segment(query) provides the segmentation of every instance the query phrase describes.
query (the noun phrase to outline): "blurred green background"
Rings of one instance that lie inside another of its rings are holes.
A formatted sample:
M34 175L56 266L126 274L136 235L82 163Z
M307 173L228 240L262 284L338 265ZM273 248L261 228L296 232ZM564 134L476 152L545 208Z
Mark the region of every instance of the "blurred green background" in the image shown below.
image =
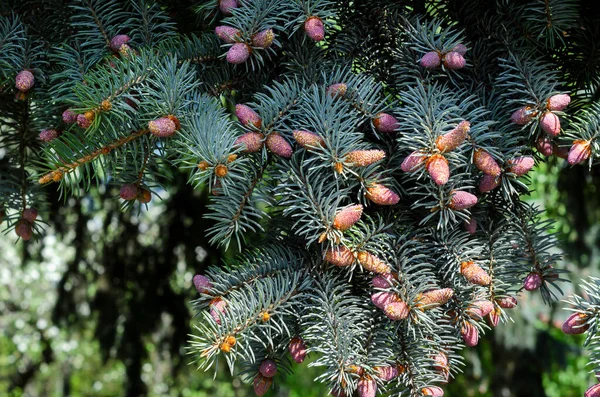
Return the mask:
M185 184L185 175L178 175L172 191L160 193L164 201L154 200L147 211L136 214L123 213L119 209L116 190L100 188L81 198L49 197L52 205L48 228L42 240L23 246L12 233L0 236L0 397L29 396L128 396L235 397L254 396L252 389L221 368L217 375L197 371L185 348L194 323L189 302L197 296L191 282L193 275L208 266L221 263L236 252L219 252L208 245L204 233L211 223L202 219L207 198L206 192L194 191ZM521 299L518 308L512 311L514 323L505 324L488 333L477 348L464 350L467 366L462 374L445 387L447 397L492 396L496 397L535 396L565 397L581 396L594 379L588 372L586 353L580 348L583 338L563 336L559 326L567 315L561 303L545 307L535 292ZM556 220L556 229L566 258L556 266L570 270L573 284L563 286L566 296L573 292L579 279L588 275L599 275L600 219L600 173L598 169L568 168L563 159L552 159L550 163L538 167L530 184L534 192L529 199L546 208L547 216ZM318 373L307 361L292 376L277 375L277 387L267 396L314 397L327 395L326 387L311 382Z

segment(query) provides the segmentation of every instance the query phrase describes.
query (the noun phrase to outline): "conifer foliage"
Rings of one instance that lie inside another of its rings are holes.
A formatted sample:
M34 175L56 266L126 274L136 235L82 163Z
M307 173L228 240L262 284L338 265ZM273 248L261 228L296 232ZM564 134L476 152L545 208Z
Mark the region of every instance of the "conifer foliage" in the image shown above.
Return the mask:
M459 0L434 1L260 0L213 0L170 4L162 1L49 0L41 3L8 1L0 14L0 221L7 233L27 241L44 235L45 192L58 188L63 196L82 195L94 185L112 186L124 210L142 210L168 188L173 173L188 172L190 184L211 194L208 217L214 225L205 232L211 244L242 250L238 260L193 278L200 297L192 303L197 314L189 351L201 370L216 369L220 359L263 395L307 356L322 373L315 381L327 383L332 395L370 397L377 395L442 396L443 386L462 368L460 349L476 345L485 331L507 321L521 294L539 293L549 303L561 293L552 225L536 207L522 200L529 192L525 182L534 165L550 156L565 157L567 165L591 167L600 161L599 55L588 47L600 38L591 1ZM565 333L596 332L591 309L576 299L577 313L565 323ZM263 240L257 247L245 243L251 233ZM592 283L588 295L597 296L598 286Z

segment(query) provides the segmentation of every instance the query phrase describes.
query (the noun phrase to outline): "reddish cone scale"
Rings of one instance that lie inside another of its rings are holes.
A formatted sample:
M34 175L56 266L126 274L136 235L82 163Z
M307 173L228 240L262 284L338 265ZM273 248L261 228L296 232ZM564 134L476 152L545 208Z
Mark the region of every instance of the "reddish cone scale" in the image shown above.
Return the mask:
M515 297L509 296L508 297L504 297L496 299L496 303L502 308L506 309L510 309L516 307L518 303L518 302Z
M591 154L591 144L589 141L581 140L575 140L570 150L568 155L567 160L570 165L578 164L583 162L589 158Z
M34 208L27 208L23 211L22 215L22 219L30 223L34 223L36 220L38 216L38 210Z
M454 47L452 51L455 52L456 52L463 56L465 55L468 49L467 48L464 44L460 43Z
M478 200L476 196L470 193L462 191L452 191L451 201L449 207L454 210L462 210L470 208L477 204Z
M297 143L304 148L308 150L314 147L319 147L317 146L325 147L325 143L323 139L319 135L309 131L298 130L293 131L293 136Z
M585 393L584 392L584 397L600 397L600 384L596 384L587 389Z
M344 246L339 246L337 247L328 249L326 252L325 259L327 262L339 267L344 267L349 266L353 264L355 259L354 255L350 249Z
M261 364L259 368L259 373L265 377L270 378L274 377L277 373L277 367L276 362L270 359L265 359Z
M372 254L365 251L362 251L357 253L357 259L363 268L374 273L385 274L390 272L390 266L378 257Z
M568 159L568 155L571 147L559 146L555 144L553 146L553 155L560 158L567 159Z
M543 131L552 136L556 136L559 135L561 127L560 120L558 116L551 112L545 112L540 120L540 125Z
M436 289L425 292L421 294L416 298L418 306L429 306L426 308L431 308L446 304L450 300L454 294L454 291L450 288L445 288L441 289Z
M257 396L263 396L268 391L271 386L273 382L272 378L269 378L264 376L260 374L258 374L254 379L253 383L253 387L255 392Z
M248 132L237 138L235 142L234 141L234 146L241 146L244 148L244 152L249 153L254 153L260 151L264 145L263 140L264 136L262 134L255 132Z
M24 93L29 91L35 84L35 80L34 76L31 72L27 70L23 70L16 75L15 82L16 87L19 91Z
M224 42L229 44L233 44L240 40L241 40L241 31L236 28L228 26L216 26L215 31L216 35Z
M176 125L169 117L163 117L158 119L150 121L148 124L148 129L150 133L157 137L162 138L170 137L175 134L176 130Z
M129 201L134 200L137 198L138 194L138 187L134 184L124 184L120 189L119 196L124 200Z
M15 231L17 235L18 236L22 239L26 241L30 240L33 234L33 231L31 223L23 219L20 219L16 224Z
M562 328L563 332L570 335L581 334L589 329L590 325L585 322L589 319L585 313L574 313L569 316L569 318L563 323Z
M117 35L112 38L110 42L110 46L111 50L115 52L119 52L119 51L122 47L124 45L130 41L130 37L127 35Z
M422 155L419 151L414 151L408 156L404 159L401 165L402 171L407 172L413 172L417 170L425 161L426 157Z
M346 93L348 88L346 84L344 83L337 83L329 86L326 91L330 96L335 97L344 97Z
M524 175L532 169L535 163L534 158L530 156L522 156L509 160L508 163L509 167L508 167L507 171L513 173L519 177Z
M461 335L466 345L466 346L473 347L477 345L479 340L479 330L474 326L470 323L466 322L461 328Z
M393 116L387 113L378 113L373 121L373 125L377 131L385 133L392 133L399 128L399 123L397 119Z
M307 347L303 342L301 338L293 338L290 342L288 349L293 360L297 363L302 363L307 355Z
M333 228L343 231L347 230L353 226L361 217L363 209L363 206L359 204L360 205L352 205L344 208L334 216Z
M553 153L553 144L551 139L547 137L544 136L539 138L536 142L536 147L539 152L545 156L551 156Z
M395 302L399 302L400 298L394 292L382 291L383 292L378 292L371 295L371 300L374 305L383 311L388 304Z
M225 313L227 304L222 298L218 297L214 299L213 299L210 304L210 310L209 312L211 316L218 325L220 325L221 324L220 313Z
M492 327L497 327L500 321L501 315L501 313L499 309L496 309L494 310L488 314L488 321Z
M373 287L377 288L384 289L391 287L393 284L393 276L390 272L386 274L380 274L378 275L373 278L372 283Z
M356 150L348 153L345 157L345 161L357 167L367 166L372 164L385 158L385 152L381 150Z
M529 106L523 106L512 113L511 117L511 121L516 124L519 125L525 125L529 123L532 119L533 117L531 109L533 109Z
M407 318L409 314L409 309L405 302L401 301L397 302L392 302L385 306L384 311L385 314L390 320L397 321L403 320Z
M77 116L77 125L82 128L85 129L89 128L91 125L92 123L93 122L84 116L86 115L80 114L78 115Z
M440 387L436 386L429 386L422 389L421 390L422 394L425 396L438 397L442 397L444 396L444 392Z
M397 366L393 366L389 365L390 366L378 366L374 367L374 369L378 377L382 380L387 382L392 380L398 377L399 376L399 372Z
M561 111L565 109L569 104L571 100L570 96L567 94L558 94L550 97L547 101L547 106L548 110L553 111Z
M478 188L479 192L484 193L492 191L500 185L501 179L500 177L496 177L491 175L484 174L481 178L479 182Z
M449 181L450 172L448 162L445 157L440 154L434 154L428 159L426 163L426 167L427 171L434 182L435 183L440 186L445 184Z
M193 283L198 293L205 293L203 294L209 293L210 289L213 287L211 282L209 278L205 276L196 274L193 278Z
M430 51L432 52L427 52L419 61L420 65L428 69L435 69L441 66L441 55L436 51Z
M400 196L396 193L390 189L383 185L379 184L372 184L367 190L366 197L371 201L376 204L383 205L393 205L397 204L400 200Z
M252 126L259 129L262 125L262 118L252 109L246 105L242 104L237 104L235 113L239 121L242 125L247 127Z
M304 29L307 35L313 40L317 42L324 40L325 32L324 25L320 17L315 16L311 16L304 22Z
M464 224L466 232L472 235L476 233L477 225L477 220L474 218L470 218L468 222L467 220Z
M375 397L377 390L377 385L376 380L367 375L361 378L358 383L357 387L358 395L360 397Z
M266 141L266 145L269 150L280 157L286 158L290 158L293 154L293 150L291 146L287 141L287 140L277 133L272 133L268 135Z
M465 59L461 54L457 52L452 51L446 54L445 53L443 64L444 62L444 67L450 70L457 70L465 67L466 63Z
M40 132L39 136L40 140L44 141L45 142L49 142L57 138L58 137L58 133L56 130L52 129L45 129Z
M482 149L478 148L474 151L473 158L473 162L476 167L484 173L491 176L498 177L501 173L501 169L498 164L490 154Z
M476 285L484 286L488 286L491 282L491 278L486 271L472 261L463 261L460 266L460 272L465 278L469 282Z
M473 303L467 310L468 314L472 317L476 319L482 319L489 314L494 310L494 305L491 301L487 300L480 300Z
M244 43L234 43L229 49L227 53L226 58L227 62L234 64L241 64L246 62L250 56L252 49L248 44Z
M523 283L523 287L528 291L533 291L539 289L543 283L543 279L541 275L538 273L533 272L528 275L525 279Z
M433 356L433 360L434 364L433 366L435 370L441 371L446 370L448 367L448 359L447 355L443 352L440 352Z
M265 49L269 48L273 42L275 36L273 30L269 28L259 32L252 36L251 40L252 42L252 46L260 48Z
M232 15L232 9L238 8L239 6L238 0L219 0L219 8L220 10L224 15L228 16Z
M470 123L467 121L461 121L453 130L445 134L438 137L436 141L436 145L439 151L443 153L448 152L454 150L460 146L464 141L468 135L470 128Z
M76 113L69 109L66 109L62 114L62 119L64 123L68 124L72 124L77 122L77 117L78 115Z

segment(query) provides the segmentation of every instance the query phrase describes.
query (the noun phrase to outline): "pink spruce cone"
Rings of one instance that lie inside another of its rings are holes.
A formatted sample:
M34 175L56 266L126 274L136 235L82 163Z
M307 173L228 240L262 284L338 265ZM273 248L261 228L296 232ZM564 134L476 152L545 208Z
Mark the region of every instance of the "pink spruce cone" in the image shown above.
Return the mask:
M466 62L464 58L460 53L452 51L444 55L444 64L445 68L452 70L455 70L463 68L466 64Z
M399 373L397 366L393 365L389 365L387 366L377 366L374 368L378 377L382 380L387 382L392 380L398 377Z
M561 111L565 109L569 104L571 100L570 96L567 94L558 94L550 97L547 101L547 106L548 110L553 111Z
M565 159L568 159L568 156L570 148L569 147L559 146L555 144L553 146L553 154L557 157Z
M262 118L252 109L246 105L242 104L236 104L236 115L240 123L244 126L253 126L256 128L260 128L262 125Z
M532 291L536 290L540 288L543 282L543 280L540 274L538 273L530 273L525 279L523 285L524 289L528 291Z
M440 352L433 356L434 366L433 364L434 369L438 370L439 371L446 370L448 367L448 359L447 355L443 352Z
M110 43L110 47L112 51L117 52L121 49L121 47L130 41L130 37L127 35L116 35L111 39Z
M230 48L227 53L226 58L227 62L234 64L241 64L247 61L250 55L252 50L250 46L245 43L234 43Z
M158 119L150 121L148 124L148 128L150 132L155 136L162 138L171 136L175 133L176 129L176 125L174 121L167 117L163 117Z
M529 123L532 119L531 110L532 108L529 106L523 106L512 113L511 117L511 121L516 124L519 125L525 125Z
M570 150L568 155L567 160L570 165L578 164L583 162L589 158L591 154L591 148L590 146L591 142L583 140L575 140Z
M454 210L462 210L470 208L477 204L478 200L476 196L470 193L462 191L456 191L456 190L451 193L452 194L451 201L449 207Z
M333 97L343 97L346 93L348 88L346 84L344 83L337 83L330 85L326 90L327 94L328 94Z
M269 48L273 42L275 36L273 30L269 28L259 32L252 36L251 41L252 39L252 46L260 48L265 49Z
M467 121L461 121L453 130L445 134L438 137L436 141L436 145L438 149L443 153L451 151L459 147L464 141L468 135L470 128L470 123Z
M533 167L535 163L533 156L521 156L508 161L509 166L507 171L515 174L520 177L530 171Z
M437 386L429 386L424 388L421 391L424 396L441 397L445 396L444 395L444 390Z
M375 380L369 376L365 376L359 380L357 387L358 395L360 397L375 397L377 390L377 384Z
M58 133L56 130L52 129L45 129L40 132L39 136L40 140L44 141L45 142L49 142L57 138L58 137Z
M501 179L500 177L496 177L492 175L484 174L480 180L478 187L478 190L482 193L490 192L491 191L500 185Z
M550 138L544 136L539 138L536 142L536 147L540 153L546 156L551 156L553 153L553 144Z
M501 173L501 169L499 165L489 153L482 149L479 148L474 151L473 158L473 162L476 167L484 173L491 176L498 177Z
M308 131L298 130L293 131L293 136L297 143L305 149L309 150L313 147L319 146L324 147L325 143L323 139L318 134Z
M584 392L584 397L600 397L600 384L596 384L587 389L585 393Z
M428 69L434 69L438 68L441 64L441 55L436 51L430 51L432 52L427 52L419 61L420 65Z
M85 129L89 128L91 126L92 122L82 114L78 114L80 115L77 115L77 125L82 128Z
M456 52L463 56L465 55L467 51L467 47L464 44L460 43L454 47L452 51L455 52Z
M293 338L290 342L288 349L293 360L297 363L302 363L307 355L307 348L301 338Z
M476 233L477 225L477 221L475 218L471 217L469 220L464 222L465 230L470 234L474 234Z
M367 189L366 197L371 201L376 204L383 205L394 205L398 203L400 199L399 195L387 187L383 185L379 184L374 184Z
M26 220L27 222L34 223L38 216L38 210L35 208L27 208L23 211L22 215L22 219Z
M224 43L232 44L236 43L238 39L240 39L241 35L241 31L236 28L228 26L218 26L214 29L216 34Z
M472 347L477 345L479 340L479 330L474 326L470 323L466 322L461 329L461 335L464 341L467 346Z
M414 151L408 156L404 159L401 165L402 171L407 172L413 172L417 170L420 165L424 162L426 158L418 151Z
M134 200L137 198L138 194L138 187L134 184L124 184L120 189L120 190L119 194L122 199L129 201Z
M403 300L398 302L392 302L385 306L384 311L385 315L391 320L395 321L399 321L407 318L409 314L409 308Z
M289 158L293 155L293 150L291 146L284 137L279 134L274 132L274 133L269 134L266 140L266 144L269 150L275 154L281 157L285 158Z
M24 93L29 91L33 86L35 84L35 80L34 76L31 72L27 70L23 70L16 75L15 81L15 85L18 90Z
M488 286L491 282L491 278L487 272L482 268L478 265L471 261L463 261L460 266L460 272L465 278L469 282L476 285L484 286Z
M277 373L277 367L276 362L270 359L265 359L261 364L259 368L259 372L265 377L270 378L274 377Z
M23 219L22 219L17 222L15 229L16 234L22 239L26 241L30 240L33 234L33 231L31 223Z
M585 332L589 328L590 324L585 324L589 317L584 313L572 313L568 318L563 324L562 327L563 332L570 335L581 334Z
M325 32L324 25L320 17L315 16L311 16L305 21L304 25L304 29L308 36L313 40L317 42L324 40Z
M222 13L227 16L233 15L231 10L239 7L239 5L238 0L219 0L219 8Z
M255 132L248 132L238 137L234 143L234 147L240 145L244 147L244 152L249 153L253 153L257 152L261 150L263 146L263 135L259 133Z
M561 127L560 124L560 120L558 116L551 112L545 112L540 120L540 124L543 131L552 136L555 136L559 135Z
M197 274L193 278L193 283L198 293L209 293L210 289L213 287L211 282L209 278L205 276Z
M505 297L497 299L496 298L496 303L502 308L506 309L510 309L516 307L518 303L517 299L511 296L507 296L509 297Z
M332 390L330 391L330 395L333 397L347 397L346 393L341 389L335 389L337 390Z
M339 267L344 267L349 266L353 264L355 259L353 252L348 248L344 246L339 246L337 247L328 249L325 255L325 259L327 262Z
M365 251L361 251L357 253L357 259L361 266L365 269L372 272L382 274L390 273L390 266L386 262L382 260L377 256Z
M500 321L500 311L496 309L495 309L488 314L488 318L489 322L493 327L497 327Z
M482 319L489 314L494 310L494 305L491 301L487 300L480 300L475 302L469 307L468 312L469 314L479 319Z
M446 304L450 300L454 294L454 291L450 288L444 288L442 289L436 289L424 292L417 297L418 305L421 306L429 306L434 307Z
M66 109L62 114L62 119L64 123L68 124L72 124L76 122L77 122L77 118L78 116L76 113L69 109Z
M356 150L348 153L345 158L345 161L357 167L367 166L372 164L385 158L385 152L381 150Z
M371 295L371 300L373 304L381 310L385 310L386 306L394 302L399 302L400 298L393 292L381 291L383 292L377 292Z
M393 116L387 113L378 113L372 123L379 132L387 133L391 133L395 132L395 130L399 128L399 123L397 119Z
M347 230L353 226L361 217L363 209L363 206L359 204L360 205L351 205L344 208L335 215L333 225L334 228L343 231Z
M385 289L391 287L393 284L393 277L391 273L386 273L388 274L380 274L374 277L372 281L372 285L376 288Z
M434 182L435 183L440 186L445 184L449 181L450 172L448 162L446 158L440 154L434 154L428 159L426 163L426 167L427 171Z
M271 386L273 382L272 378L269 378L264 376L260 374L259 374L254 378L253 385L254 391L258 397L263 396L268 391Z
M224 313L226 309L227 303L221 298L216 298L211 301L210 308L210 314L216 323L220 325L221 323L219 313Z

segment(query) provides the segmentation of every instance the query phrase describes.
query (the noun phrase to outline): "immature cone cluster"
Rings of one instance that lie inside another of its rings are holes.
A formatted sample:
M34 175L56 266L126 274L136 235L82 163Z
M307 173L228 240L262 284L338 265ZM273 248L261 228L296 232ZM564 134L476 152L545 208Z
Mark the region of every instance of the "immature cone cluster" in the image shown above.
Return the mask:
M399 128L399 123L397 119L393 116L387 113L378 113L373 121L373 124L377 131L385 133L392 133Z
M303 342L301 338L293 338L290 342L288 349L293 360L297 363L302 363L307 355L307 347Z
M442 57L440 53L436 51L430 51L425 54L419 61L420 65L426 68L427 69L435 69L439 67L440 67L441 63Z
M83 114L79 114L78 116L77 114L77 121L76 121L78 126L84 129L86 129L90 127L92 123L92 120L91 120Z
M122 199L128 201L134 200L137 198L138 194L138 186L134 184L124 184L120 189L120 190L119 194Z
M58 133L56 130L52 129L45 129L40 132L39 136L40 140L44 141L45 142L49 142L57 138L58 137Z
M241 31L236 28L228 26L216 26L215 31L216 35L224 42L229 44L233 44L237 42L241 37Z
M366 197L371 201L376 204L383 205L394 205L398 203L400 199L399 195L387 187L383 185L379 184L374 184L367 188L367 192Z
M198 293L204 294L209 293L210 289L213 287L211 282L209 278L205 276L196 274L193 278L193 283Z
M548 99L546 104L548 110L553 111L561 111L565 109L569 104L571 100L570 96L567 94L558 94L552 96Z
M268 135L266 141L266 145L270 151L279 156L285 158L289 158L292 156L293 150L291 146L287 141L287 140L277 133L272 133Z
M304 22L304 29L308 36L313 40L318 42L324 40L325 32L324 25L320 17L315 16L311 16Z
M293 131L293 136L297 143L304 148L310 151L312 148L320 146L323 147L325 146L325 141L318 134L308 131L298 130Z
M33 225L36 220L38 216L38 211L34 208L26 208L23 212L20 219L16 224L15 229L15 233L21 238L26 241L30 240L33 234Z
M62 114L62 119L64 123L68 124L72 124L77 122L77 117L78 117L77 113L76 113L69 109L66 109Z
M426 164L426 168L432 180L439 186L444 185L449 181L450 172L448 162L446 158L440 154L434 154L427 160Z
M448 152L454 150L460 146L464 141L468 135L470 128L470 123L467 121L461 121L453 130L445 134L438 137L436 141L436 145L439 151L443 153Z
M326 251L325 258L327 262L339 267L344 267L349 266L353 264L355 259L353 252L348 248L344 246L339 246L337 247L331 248Z
M477 345L479 340L479 330L469 322L465 322L461 329L461 335L464 341L467 346L472 347Z
M122 47L128 45L126 44L130 41L130 37L127 35L117 35L112 38L110 42L110 46L111 50L115 52L119 52L122 48Z
M533 272L528 275L525 279L523 283L523 287L528 291L532 291L536 290L540 288L543 282L542 276L538 273L537 272Z
M508 167L507 171L513 173L517 176L523 176L532 169L535 163L534 158L530 156L523 156L512 159L508 161Z
M444 55L443 63L445 68L452 70L456 70L465 67L466 63L464 57L460 53L455 51L451 51Z
M426 157L422 155L419 151L414 151L408 156L404 159L401 165L401 170L405 172L413 172L417 170L421 164L425 163Z
M372 378L367 375L361 378L358 383L357 388L358 393L359 397L375 397L377 390L377 385L376 381Z
M489 153L482 149L479 148L474 151L473 160L474 165L485 174L497 177L501 174L501 169L498 164L494 159Z
M260 133L254 132L248 132L238 137L234 143L234 146L241 146L244 148L244 152L249 153L253 153L257 152L261 150L263 146L263 140L264 136Z
M269 28L259 32L252 36L251 40L252 42L252 46L260 48L265 49L269 48L273 42L275 36L273 30Z
M252 109L246 105L242 104L237 104L235 114L239 121L243 126L250 127L260 128L262 125L262 118Z
M462 44L457 44L452 50L445 53L434 51L427 52L419 61L420 65L428 69L434 69L439 68L442 63L447 70L457 70L465 67L466 63L464 56L467 50L466 46Z
M478 200L476 196L470 193L462 191L453 191L451 194L451 199L449 207L454 210L462 210L470 208L477 204Z
M155 136L162 138L169 137L176 133L176 124L171 118L167 117L163 117L158 119L150 121L148 124L148 128L150 132Z
M15 81L15 85L18 90L23 93L28 92L32 88L35 83L35 79L33 74L28 70L23 70L16 75Z
M344 208L334 216L333 227L338 230L343 231L347 230L353 226L361 217L363 209L363 206L359 204L360 205L352 205Z
M472 303L467 311L469 315L473 318L477 319L481 319L489 314L494 310L494 305L492 301L486 300L480 300Z
M548 111L543 114L540 120L540 125L543 131L547 133L548 135L555 136L559 135L561 127L559 117L552 112Z
M590 326L589 324L586 324L588 317L585 313L574 313L569 316L567 320L563 323L562 328L563 332L570 335L581 334L588 330Z
M491 282L491 278L486 271L472 261L463 261L460 266L460 273L464 276L466 280L473 284L484 286L488 286Z
M241 64L247 61L250 56L252 52L252 48L248 44L244 43L234 43L229 49L227 53L226 58L227 62L234 64Z
M255 392L257 396L263 396L268 391L271 386L273 382L272 378L266 377L260 374L258 374L254 379L253 383L253 387Z
M270 378L274 377L277 373L277 367L276 362L270 359L265 359L261 364L259 368L259 373L265 377Z
M374 273L385 274L390 272L390 266L382 260L376 256L366 251L362 251L357 253L357 259L363 268Z
M567 160L570 165L578 164L583 162L589 158L591 154L591 142L583 140L575 140L568 154Z

